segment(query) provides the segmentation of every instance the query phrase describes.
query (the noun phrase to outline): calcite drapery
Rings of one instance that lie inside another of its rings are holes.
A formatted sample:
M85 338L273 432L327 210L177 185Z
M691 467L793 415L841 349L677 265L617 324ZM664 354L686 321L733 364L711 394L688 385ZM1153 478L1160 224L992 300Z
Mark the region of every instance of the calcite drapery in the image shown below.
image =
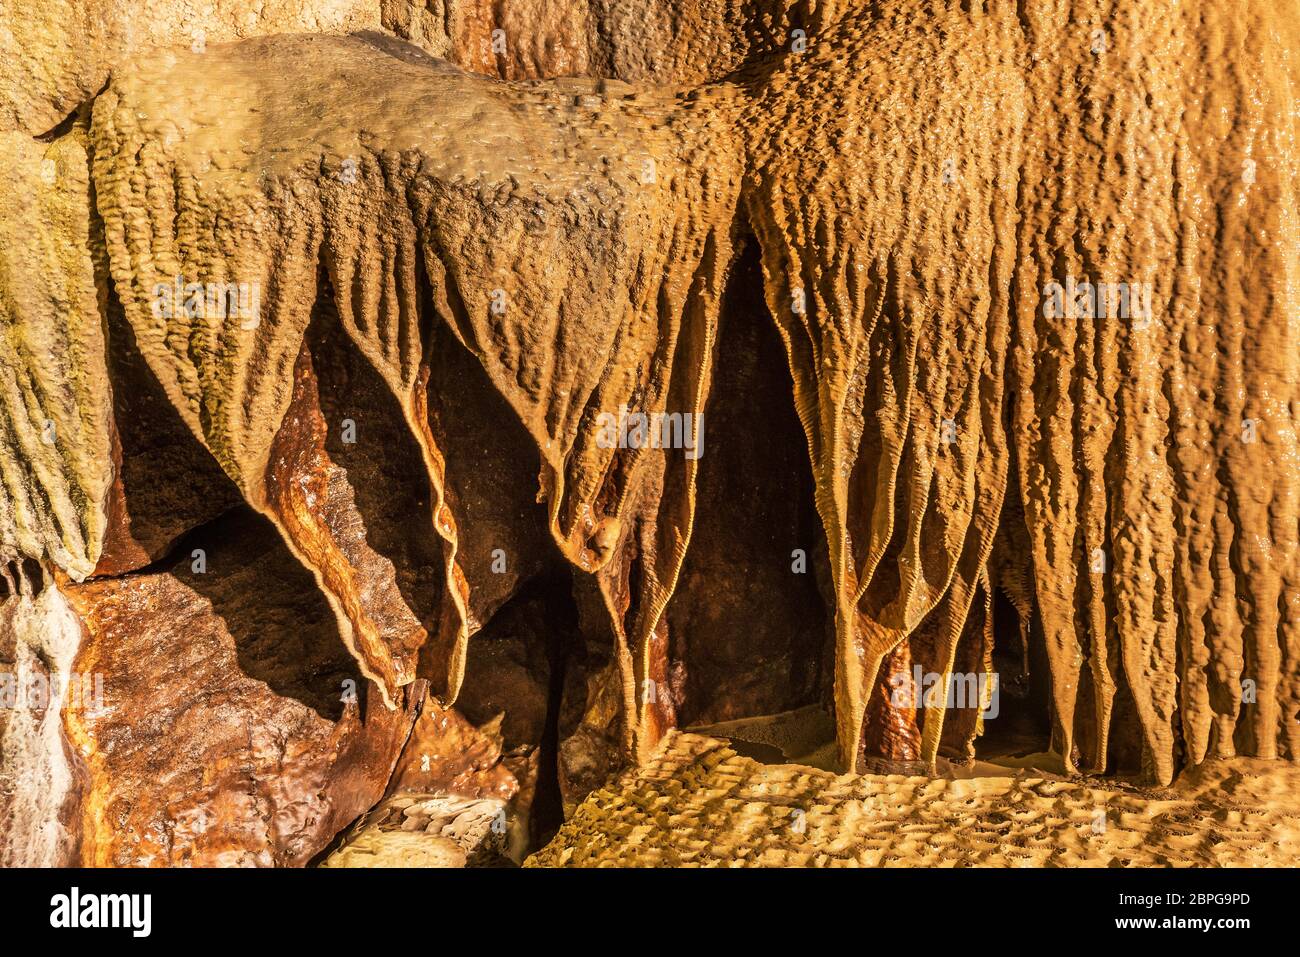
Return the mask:
M447 396L430 386L448 350L465 349L536 449L545 523L564 557L597 584L614 639L627 746L641 757L677 716L669 608L693 533L697 462L678 450L601 448L597 420L620 409L707 415L722 298L739 251L758 244L767 309L783 341L830 564L838 734L844 761L856 763L881 663L902 644L936 672L983 659L959 649L997 588L1035 619L1050 662L1055 743L1067 766L1103 772L1116 766L1115 714L1133 712L1147 775L1167 782L1180 765L1238 753L1297 759L1298 647L1294 115L1295 4L983 3L645 4L637 24L688 15L700 29L633 40L626 6L536 3L554 41L492 47L518 16L455 3L440 27L420 9L384 2L381 23L502 82L470 74L386 38L291 37L189 46L120 63L90 112L35 143L104 79L103 67L52 75L39 124L0 135L21 190L3 198L0 309L5 365L0 558L38 558L74 578L138 567L168 545L164 530L134 552L115 537L114 442L129 440L115 414L103 328L127 330L169 403L252 506L272 520L328 599L348 647L391 706L419 673L454 700L472 633L510 591L489 575L468 505L447 492L463 462L448 456ZM340 416L398 448L428 533L410 569L345 534L369 514L343 487L310 484L331 469L370 475L339 443ZM178 276L182 285L234 283L257 293L253 315L196 315L157 307ZM1117 316L1086 295L1057 309L1051 288L1132 289L1137 315ZM945 708L924 707L921 756L933 762L944 739ZM368 420L339 406L340 382L367 378ZM618 80L514 81L566 72L612 73ZM366 365L330 371L321 361L343 351ZM539 566L531 544L511 568Z
M437 637L445 672L431 677L453 699L463 674L468 586L454 558L458 520L442 497L444 463L423 408L428 322L444 323L478 359L539 447L542 489L553 537L576 566L599 575L622 647L625 700L651 722L648 696L633 696L634 685L650 676L649 637L658 626L689 538L695 460L658 451L602 448L593 425L600 411L622 407L698 414L703 408L720 285L728 262L738 174L720 162L727 114L698 97L687 104L700 121L676 122L674 98L573 81L570 89L506 88L403 53L403 61L361 39L282 38L167 58L127 73L97 100L99 202L119 294L139 347L187 422L255 506L279 523L296 554L315 570L366 673L392 696L415 672L375 628L362 599L347 583L349 563L320 531L329 521L304 522L309 495L287 504L294 482L276 477L285 460L275 432L294 420L290 372L317 296L316 263L327 269L341 328L390 386L423 450L436 496L431 518L448 549L446 582L459 619ZM175 275L259 283L265 315L255 325L156 309L156 291ZM319 87L258 88L259 62L287 57L321 64ZM322 125L298 131L262 126L278 101L286 111L316 102ZM231 137L266 143L268 166L226 155ZM610 316L607 289L626 289ZM247 103L232 102L228 88L248 88ZM714 168L705 178L692 174L707 158ZM194 95L159 94L190 83ZM422 315L421 294L428 296L434 315Z
M1222 457L1273 456L1266 537L1275 560L1240 586L1264 590L1209 679L1200 653L1185 654L1184 708L1172 705L1179 600L1189 621L1204 618L1173 562L1173 521L1218 495L1180 496L1164 448L1170 391L1191 374L1184 338L1209 335L1155 268L1174 253L1150 216L1132 222L1108 164L1065 163L1078 129L1028 103L1056 98L1069 64L1085 64L1107 107L1094 118L1146 208L1179 222L1174 179L1156 179L1160 143L1184 144L1186 189L1204 193L1200 206L1233 209L1241 185L1198 176L1192 157L1239 148L1163 114L1185 67L1126 66L1148 35L1117 14L1097 52L1081 15L1016 19L1010 10L921 12L902 8L885 18L853 12L823 26L817 44L736 79L676 94L573 81L521 87L475 79L411 57L400 63L362 40L260 40L125 72L96 104L97 173L112 262L128 316L158 371L232 476L260 476L288 378L245 373L253 349L287 357L300 337L318 254L329 269L344 327L402 396L418 376L417 275L423 269L436 315L472 351L538 445L552 533L570 559L602 581L624 653L624 692L642 750L673 718L664 694L662 618L690 535L694 466L689 457L597 448L596 413L617 408L700 412L706 397L719 287L738 230L752 229L761 247L769 308L785 340L831 556L838 639L837 709L844 755L856 754L866 696L882 657L933 614L942 620L938 664L949 669L1013 477L1023 499L1064 756L1073 759L1081 661L1089 660L1086 763L1104 770L1109 704L1118 692L1137 699L1152 774L1166 781L1174 770L1174 711L1184 713L1196 754L1208 747L1203 712L1191 719L1188 694L1212 703L1218 753L1233 748L1225 723L1240 706L1213 703L1231 674L1233 642L1245 641L1261 690L1279 688L1280 641L1294 640L1290 611L1273 612L1294 569L1294 443L1289 411L1274 408L1252 444L1221 433ZM217 330L195 360L177 351L192 335L151 318L148 291L170 272L212 273L207 231L218 230L222 274L263 278L270 320L245 337ZM1046 317L1041 291L1062 274L1154 286L1152 321ZM1093 220L1060 222L1056 192L1072 176L1091 184ZM1262 753L1275 753L1283 703L1271 689L1249 725ZM323 65L309 86L280 84L256 65L281 56ZM1286 225L1285 203L1267 203L1273 177L1260 172L1243 196ZM214 77L255 92L257 107L214 103ZM1099 251L1075 262L1053 251L1069 235L1096 235ZM1085 624L1053 596L1074 594L1073 572L1090 587ZM1160 29L1187 45L1208 30L1171 13ZM1285 281L1289 255L1261 248L1259 276ZM446 691L454 694L466 629L448 641ZM1279 355L1294 331L1286 320L1259 327ZM1200 254L1183 238L1183 276L1219 246L1219 232ZM927 714L925 757L936 755L942 720ZM1006 424L1012 425L1021 475L1009 477ZM223 156L233 134L252 144L247 158ZM436 122L394 124L446 102ZM1102 487L1117 516L1101 539ZM283 249L241 238L242 229L279 237ZM152 199L142 191L160 177L180 186ZM392 691L403 678L361 656ZM1294 372L1283 367L1269 395L1287 394ZM303 103L318 103L321 120L300 125ZM1083 353L1083 334L1106 354ZM612 304L599 290L628 290ZM832 95L853 106L824 109Z

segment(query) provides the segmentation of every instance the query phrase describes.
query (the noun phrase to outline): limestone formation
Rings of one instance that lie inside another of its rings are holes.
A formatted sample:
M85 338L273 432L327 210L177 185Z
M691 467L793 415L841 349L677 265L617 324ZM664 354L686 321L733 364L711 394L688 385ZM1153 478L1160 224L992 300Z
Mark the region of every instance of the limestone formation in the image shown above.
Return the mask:
M604 824L614 774L628 785L684 747L713 774L713 753L677 727L737 728L763 715L819 713L832 725L838 769L946 778L980 759L1033 760L1073 788L1166 787L1239 762L1263 779L1300 757L1300 338L1293 91L1300 4L1269 2L644 0L288 0L202 4L3 1L0 34L0 558L9 585L0 612L0 659L15 688L61 674L102 680L105 707L85 709L62 693L0 718L0 861L105 864L310 864L346 831L330 862L483 863L485 851L519 860L569 821L539 863L577 863L573 841Z

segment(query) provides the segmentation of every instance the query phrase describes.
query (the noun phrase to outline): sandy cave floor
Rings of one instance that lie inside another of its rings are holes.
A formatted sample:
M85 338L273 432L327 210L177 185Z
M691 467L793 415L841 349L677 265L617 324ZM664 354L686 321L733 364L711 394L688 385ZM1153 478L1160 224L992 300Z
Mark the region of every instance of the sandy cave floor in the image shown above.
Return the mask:
M1163 790L1094 785L1037 771L980 765L973 777L836 774L801 764L765 764L736 753L727 741L704 734L674 732L646 768L626 773L587 797L548 845L528 859L525 866L729 866L1293 866L1300 861L1300 766L1252 759L1207 763Z

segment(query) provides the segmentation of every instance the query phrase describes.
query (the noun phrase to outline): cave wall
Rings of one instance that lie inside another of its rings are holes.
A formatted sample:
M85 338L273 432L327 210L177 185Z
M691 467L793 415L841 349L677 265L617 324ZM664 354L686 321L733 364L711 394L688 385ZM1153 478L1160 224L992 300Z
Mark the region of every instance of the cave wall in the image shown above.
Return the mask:
M675 723L808 702L832 687L842 761L882 751L897 721L908 758L967 753L979 727L937 705L910 717L872 704L890 674L914 660L939 673L988 669L993 588L1008 594L1048 661L1054 745L1069 770L1104 772L1122 754L1158 783L1209 757L1300 758L1294 123L1296 5L1046 0L1034 4L577 1L224 4L200 16L167 2L25 6L5 0L0 63L0 351L0 560L36 562L82 618L81 662L105 669L126 713L142 693L135 666L166 669L163 623L115 630L103 617L143 588L190 608L188 535L238 506L266 521L303 587L265 602L320 601L372 715L308 716L293 693L230 690L254 723L299 728L305 778L347 781L332 807L297 829L128 850L103 837L106 809L150 779L103 759L100 736L145 734L64 717L65 737L82 755L56 754L44 717L20 733L43 763L83 783L84 860L303 862L369 798L412 721L416 681L452 704L471 670L475 633L556 560L570 565L594 662L569 675L572 702L554 749L586 768L608 768L607 746L637 760ZM743 544L713 463L744 463L744 413L725 411L742 376L725 351L745 317L773 325L787 369L770 413L793 409L808 454L795 472L787 428L765 502L792 528L809 495L820 521L814 576L786 579L784 615L818 594L832 653L805 636L782 648L760 605L721 590L721 553ZM705 464L677 449L603 448L600 414L620 410L704 414ZM197 316L155 308L173 280L254 286L257 315ZM1132 286L1137 316L1100 315L1084 298L1054 305L1049 289L1077 281ZM256 762L246 778L212 781L215 806L275 801ZM229 661L241 637L214 623L177 642L203 662ZM139 743L183 779L188 752ZM728 309L737 275L766 307ZM6 748L7 802L26 809L16 773ZM333 771L348 747L369 776ZM735 608L709 649L710 613ZM38 599L14 585L10 619ZM69 826L58 800L33 814ZM52 844L10 836L42 861ZM1118 715L1136 739L1114 740Z

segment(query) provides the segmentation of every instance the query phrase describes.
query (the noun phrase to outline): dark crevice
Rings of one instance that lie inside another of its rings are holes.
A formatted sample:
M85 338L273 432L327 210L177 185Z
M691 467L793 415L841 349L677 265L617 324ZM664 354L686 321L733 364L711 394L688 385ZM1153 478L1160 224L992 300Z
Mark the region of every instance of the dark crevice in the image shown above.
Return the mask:
M993 669L998 678L998 711L996 717L985 721L983 735L976 740L977 757L985 760L1001 757L1017 757L1050 751L1052 741L1052 703L1050 677L1045 642L1037 615L1030 618L1027 663L1021 643L1021 624L1019 612L1002 589L996 588L993 593L994 644Z
M95 101L108 87L111 81L107 80L94 95L80 103L61 120L48 130L32 138L43 143L52 143L69 133L79 120L84 117L88 120Z
M824 532L815 507L807 440L791 399L793 387L785 349L764 298L759 244L752 235L743 236L722 297L710 395L704 411L706 444L699 465L694 529L677 587L667 609L670 664L684 671L684 693L677 712L680 725L708 724L789 711L821 701L831 682L832 603L826 589Z
M539 770L529 821L530 851L538 849L550 841L564 822L564 814L559 772L559 750L564 693L569 659L578 633L578 614L572 595L571 575L566 568L557 564L550 573L535 582L544 593L549 627L546 633L546 655L548 664L547 709L545 724L539 748Z
M531 851L551 839L564 820L560 777L560 745L566 735L572 733L580 720L584 703L575 693L586 685L581 678L585 653L571 567L557 556L542 572L526 580L471 640L473 645L457 707L475 725L482 726L504 713L501 733L507 754L533 755L537 772L528 813ZM575 695L566 699L566 689Z
M182 562L194 562L194 557L191 553L203 543L211 540L223 523L228 522L236 511L252 510L242 503L231 507L215 517L199 525L189 529L171 542L164 553L148 564L110 575L100 575L91 580L111 578L116 579L125 579L172 572L175 566Z

